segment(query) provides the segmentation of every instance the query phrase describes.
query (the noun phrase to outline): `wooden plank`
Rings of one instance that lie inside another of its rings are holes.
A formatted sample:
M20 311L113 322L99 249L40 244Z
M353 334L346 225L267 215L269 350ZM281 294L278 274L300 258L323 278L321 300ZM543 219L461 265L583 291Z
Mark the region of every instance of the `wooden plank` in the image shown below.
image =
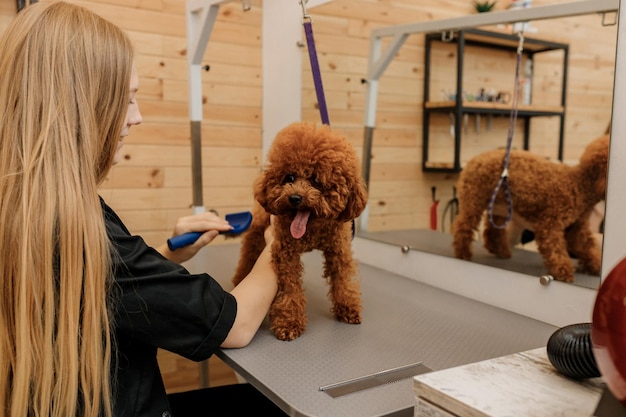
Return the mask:
M191 140L190 125L188 121L172 123L162 123L156 122L144 123L133 128L129 137L125 141L130 144L171 145L189 146ZM222 125L215 125L205 121L202 125L202 130L201 137L203 146L218 147L259 148L261 141L261 134L260 127L246 127Z
M125 140L126 144L133 145L166 145L189 146L190 142L190 131L189 122L169 123L164 123L153 122L149 123L144 123L131 129L130 134Z
M395 215L387 215L371 216L369 220L368 231L396 230L422 228L429 228L429 222L428 213L418 213L412 210L412 212Z
M188 148L184 146L142 145L126 144L122 150L123 154L123 161L120 162L120 166L180 166L185 167L190 165L191 154ZM260 149L253 148L202 147L202 158L205 165L219 167L226 167L230 166L241 167L245 166L250 167L260 167Z
M144 232L158 230L171 232L176 224L177 217L173 219L168 216L168 210L160 209L142 210L116 210L116 212L120 218L133 234L142 235ZM158 229L155 225L159 225ZM187 213L190 213L189 208Z
M261 106L262 102L262 90L261 86L240 84L241 85L230 85L206 82L202 84L203 102L215 105L248 106ZM163 99L167 101L175 101L188 103L188 95L187 82L182 80L164 79L162 83L163 93Z
M211 42L248 46L255 46L260 48L262 39L261 34L262 30L260 25L261 21L256 22L257 16L254 23L244 25L236 21L238 19L223 20L220 15L217 20L214 30L211 34ZM226 8L231 7L241 2L233 1L233 4L221 6L222 11ZM232 7L228 9L233 11ZM234 13L240 13L238 10Z
M389 200L380 198L376 199L370 199L370 213L372 216L379 215L390 215L401 214L415 210L418 208L420 200L418 196L414 195L412 196L407 196L398 198L394 198Z
M103 17L113 22L125 30L132 30L150 33L164 34L178 36L186 36L184 8L179 15L168 13L160 13L158 11L112 4L108 4L100 1L72 0L72 3L80 5L93 11Z
M101 189L101 196L116 210L143 210L176 209L191 207L192 199L190 187L181 187L183 188L153 189ZM253 200L251 190L247 187L207 187L203 188L205 205L218 208L221 207L242 206L251 207Z
M165 185L165 172L160 166L150 167L117 166L112 169L101 186L103 188L163 188Z
M379 200L389 200L397 196L409 194L417 195L425 199L431 199L430 187L424 187L414 188L412 180L405 180L401 181L396 179L388 181L374 181L370 184L369 193L371 201ZM433 174L422 173L419 179L426 185L437 185L438 194L450 187L455 183L458 174L437 174L436 178L427 178L427 176Z
M385 26L398 24L400 22L412 22L437 19L454 15L456 9L458 14L458 4L445 0L441 0L430 3L426 8L424 4L406 1L404 2L394 2L393 7L389 7L388 1L376 1L349 0L330 2L314 9L316 14L326 14L334 16L340 16L349 14L352 18L357 20L377 22L380 25ZM465 13L470 10L464 10Z
M384 147L416 147L421 150L421 133L416 130L397 128L388 128L383 126L375 129L373 135L374 146L377 148Z
M378 181L390 181L388 180L403 181L414 180L419 176L421 176L421 170L415 169L417 167L413 164L380 163L382 164L372 164L372 169L370 175L371 183Z
M205 103L203 107L204 113L204 122L222 125L238 125L244 127L260 127L261 121L261 109L257 107L227 106L225 105L214 105L210 103ZM139 104L144 123L160 122L163 123L189 123L189 111L187 103L179 102L166 102L149 100L145 100Z
M318 58L322 75L330 71L340 73L360 74L364 76L363 69L367 68L368 56L356 56L330 52L321 54ZM424 56L423 48L410 49L405 52L411 55L409 59L392 61L385 72L385 77L398 77L411 78L418 72L417 68L423 68L423 66L415 63L415 56Z
M163 11L163 0L100 0L96 1L92 0L86 0L85 3L102 3L110 5L128 7L136 9L144 9L158 11Z
M202 170L204 182L211 183L219 182L219 186L224 187L231 186L248 187L252 193L253 184L260 172L260 168L256 167L224 167L204 166ZM166 167L164 185L167 187L179 187L190 186L192 182L191 168L187 167Z
M384 152L379 152L376 147L372 155L372 160L374 165L381 164L401 164L409 169L418 169L422 160L421 149L415 147L411 148L401 147L393 147L389 146L384 148Z

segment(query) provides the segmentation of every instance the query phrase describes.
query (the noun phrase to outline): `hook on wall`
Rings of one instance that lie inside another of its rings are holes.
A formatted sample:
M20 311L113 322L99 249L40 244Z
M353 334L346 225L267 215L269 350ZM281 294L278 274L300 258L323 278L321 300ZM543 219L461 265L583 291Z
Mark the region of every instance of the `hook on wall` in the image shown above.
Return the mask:
M602 26L613 26L617 24L618 18L617 20L618 15L617 12L605 12L603 13L602 14ZM607 20L607 15L611 14L614 18L610 21Z
M441 33L441 40L444 42L449 42L453 40L454 40L454 31L445 31Z

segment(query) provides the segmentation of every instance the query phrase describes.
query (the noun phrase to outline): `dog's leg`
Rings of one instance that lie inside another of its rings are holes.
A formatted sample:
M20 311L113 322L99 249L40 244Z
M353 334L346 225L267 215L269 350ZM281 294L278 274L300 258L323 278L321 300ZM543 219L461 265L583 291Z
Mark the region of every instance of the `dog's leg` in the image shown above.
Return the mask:
M485 216L483 235L483 241L485 249L499 258L504 259L511 258L512 254L508 237L508 233L506 228L502 228L502 229L494 227L489 220L488 216ZM492 218L495 225L501 225L505 223L506 217L493 214Z
M578 221L566 229L565 236L567 243L567 247L569 252L578 259L578 268L581 272L585 272L594 275L599 275L601 266L601 257L599 249L589 227L588 216L583 216L583 220Z
M474 235L479 225L488 203L488 199L478 198L471 189L467 190L460 189L459 196L459 213L452 224L453 244L455 257L466 260L471 260L473 255L472 246L474 239Z
M357 324L361 323L361 309L362 311L361 299L360 284L356 276L356 263L352 256L350 249L350 238L342 239L345 244L344 248L332 248L324 250L325 263L324 264L324 276L330 284L328 296L333 305L332 311L337 320L347 323L353 324Z
M306 304L302 283L303 266L300 257L300 253L289 250L289 248L283 247L279 241L275 241L272 250L272 261L278 277L278 292L270 308L269 315L272 330L278 339L288 341L299 337L305 330L307 322L305 310Z
M550 274L555 279L561 281L570 282L574 282L574 269L570 256L568 255L565 237L562 227L554 224L537 224L535 231L535 238L538 249L543 258L544 264Z
M264 232L269 225L270 217L267 213L254 211L253 221L249 229L243 235L241 246L239 261L234 275L232 281L235 286L239 284L248 274L252 269L255 263L265 246Z

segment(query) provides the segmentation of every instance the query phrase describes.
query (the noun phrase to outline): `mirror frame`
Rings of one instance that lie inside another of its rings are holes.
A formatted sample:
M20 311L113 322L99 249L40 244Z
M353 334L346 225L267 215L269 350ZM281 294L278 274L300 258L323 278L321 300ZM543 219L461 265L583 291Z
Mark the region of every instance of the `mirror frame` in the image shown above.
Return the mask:
M558 326L562 326L576 322L589 322L597 290L555 281L548 286L541 286L537 279L529 280L527 275L498 269L453 258L416 251L413 261L395 247L383 248L362 238L354 240L357 257L382 268L452 292ZM620 0L582 0L574 2L520 9L502 11L374 29L370 41L370 53L368 64L363 147L362 170L365 181L369 186L372 142L376 116L376 102L378 90L378 81L396 54L410 34L433 32L448 32L466 28L585 15L597 13L604 14L619 12ZM626 176L626 165L622 159L626 159L626 142L612 139L610 147L610 158L607 190L616 190L606 199L605 230L603 241L601 279L605 277L613 266L626 255L626 247L620 249L620 236L626 235L626 222L619 223L619 208L626 208L626 193L619 193L619 181ZM613 110L626 108L626 68L626 50L623 45L626 22L622 22L618 13L618 27L613 98ZM625 122L616 117L611 126L611 138L619 138L626 130ZM358 231L367 232L369 212L368 206L358 220ZM383 50L383 38L387 41Z

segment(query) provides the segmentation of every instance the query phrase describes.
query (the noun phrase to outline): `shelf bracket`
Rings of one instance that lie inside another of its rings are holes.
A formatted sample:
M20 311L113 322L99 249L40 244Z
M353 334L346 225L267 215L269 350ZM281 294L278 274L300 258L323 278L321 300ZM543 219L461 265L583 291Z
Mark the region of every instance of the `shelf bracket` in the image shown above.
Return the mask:
M441 41L446 42L450 42L454 40L454 31L443 31L441 34Z
M617 20L618 22L617 16L617 12L603 12L602 15L602 21L601 23L603 27L613 26L617 25ZM607 21L607 15L609 14L613 16L613 18L611 21Z

